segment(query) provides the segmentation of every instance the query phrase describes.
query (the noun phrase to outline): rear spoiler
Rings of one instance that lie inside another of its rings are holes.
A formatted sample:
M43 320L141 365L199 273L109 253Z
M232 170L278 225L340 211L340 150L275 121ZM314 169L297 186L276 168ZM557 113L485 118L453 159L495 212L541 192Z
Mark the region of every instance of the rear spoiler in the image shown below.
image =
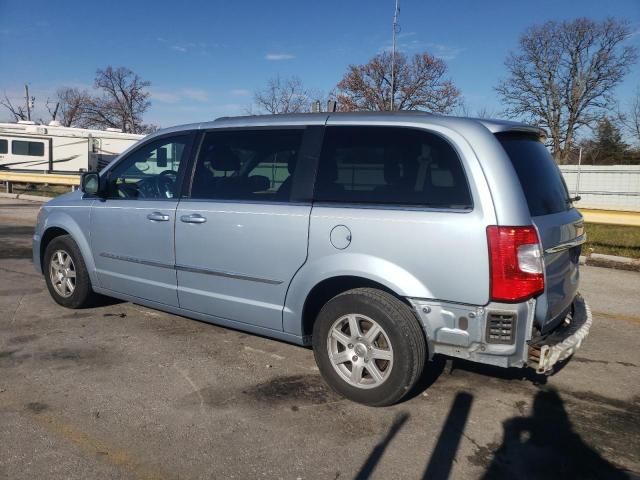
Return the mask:
M547 137L546 131L542 128L521 123L501 120L497 120L479 119L483 125L493 133L519 133L537 136L541 141L545 141Z

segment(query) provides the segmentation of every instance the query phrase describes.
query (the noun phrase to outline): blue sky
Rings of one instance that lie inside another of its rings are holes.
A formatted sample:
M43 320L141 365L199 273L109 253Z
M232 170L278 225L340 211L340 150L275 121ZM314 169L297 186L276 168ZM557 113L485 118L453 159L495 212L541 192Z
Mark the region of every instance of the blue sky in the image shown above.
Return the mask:
M112 0L108 2L80 1L0 0L0 92L16 98L22 94L22 84L29 82L32 93L42 100L62 85L90 87L97 69L108 65L128 67L152 82L152 106L145 119L161 126L212 119L219 116L242 114L251 103L253 90L265 84L268 77L298 75L309 88L328 91L340 80L348 65L363 63L390 44L393 0L292 1L184 0L146 2ZM427 50L447 61L451 77L473 110L485 107L498 112L501 106L492 88L505 74L503 62L508 51L516 47L519 35L530 25L553 19L570 19L580 15L598 19L611 16L629 19L637 33L628 41L640 48L640 0L538 0L531 2L508 0L401 0L400 47L406 54ZM636 65L616 94L623 105L640 85L640 65Z

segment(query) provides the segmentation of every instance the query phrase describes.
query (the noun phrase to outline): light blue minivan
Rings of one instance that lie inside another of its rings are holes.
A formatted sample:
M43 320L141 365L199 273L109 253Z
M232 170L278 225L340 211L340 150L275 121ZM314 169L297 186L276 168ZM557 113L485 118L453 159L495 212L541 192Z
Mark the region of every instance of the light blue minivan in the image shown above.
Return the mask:
M33 240L33 258L55 301L71 309L89 306L95 294L107 295L177 314L302 345L312 345L318 366L326 381L345 397L371 405L388 405L400 400L416 383L434 353L504 367L532 367L544 374L577 350L592 324L589 309L578 293L580 248L585 239L583 218L573 206L558 168L542 142L544 131L518 123L403 112L399 113L333 113L236 117L162 130L141 140L100 172L83 175L81 190L56 198L41 208Z

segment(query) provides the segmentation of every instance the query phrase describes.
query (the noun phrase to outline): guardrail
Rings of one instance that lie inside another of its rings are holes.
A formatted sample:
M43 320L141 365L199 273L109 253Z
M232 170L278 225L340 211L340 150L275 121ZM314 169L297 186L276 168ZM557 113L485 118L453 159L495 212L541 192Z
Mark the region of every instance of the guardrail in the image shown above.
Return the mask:
M21 172L0 172L0 181L4 182L6 187L6 193L13 193L13 186L15 183L34 184L44 184L70 186L72 191L76 189L80 183L80 175L66 174L31 173Z

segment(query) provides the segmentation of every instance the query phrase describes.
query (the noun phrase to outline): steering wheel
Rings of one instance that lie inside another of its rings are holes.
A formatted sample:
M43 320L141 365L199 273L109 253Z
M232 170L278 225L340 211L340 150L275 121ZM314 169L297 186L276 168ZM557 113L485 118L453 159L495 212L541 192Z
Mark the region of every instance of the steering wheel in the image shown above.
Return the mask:
M166 170L158 174L155 182L156 190L160 198L173 198L174 192L174 187L177 179L176 172L172 170Z

